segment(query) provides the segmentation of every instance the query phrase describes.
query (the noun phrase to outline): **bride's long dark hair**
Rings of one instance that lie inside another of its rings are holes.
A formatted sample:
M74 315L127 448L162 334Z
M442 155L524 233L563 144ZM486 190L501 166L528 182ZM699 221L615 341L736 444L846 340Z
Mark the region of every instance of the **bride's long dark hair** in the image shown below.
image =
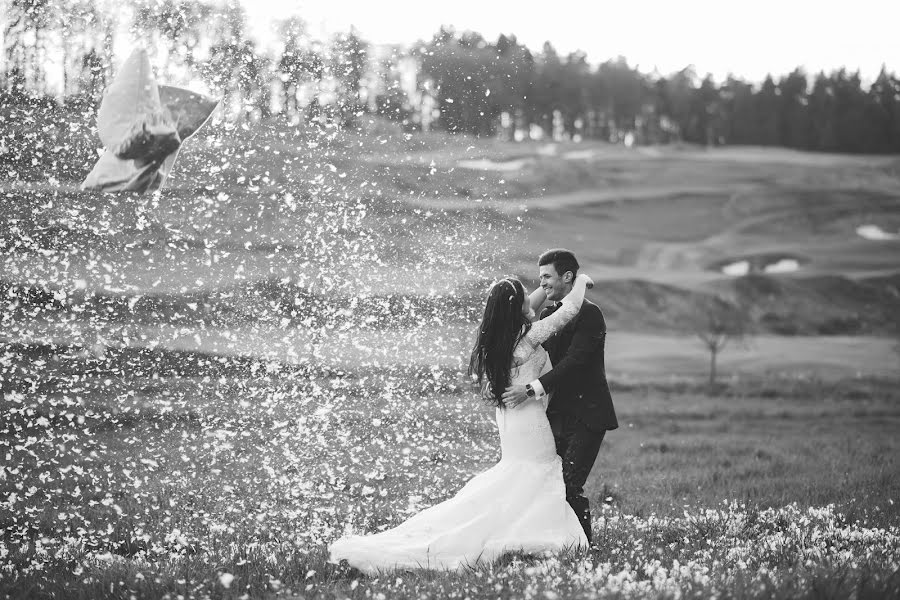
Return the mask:
M481 387L483 398L491 404L503 408L502 395L509 385L513 351L518 343L527 333L531 326L530 320L523 314L522 310L525 299L525 290L523 285L517 278L507 277L494 284L490 289L476 342L471 354L468 372Z

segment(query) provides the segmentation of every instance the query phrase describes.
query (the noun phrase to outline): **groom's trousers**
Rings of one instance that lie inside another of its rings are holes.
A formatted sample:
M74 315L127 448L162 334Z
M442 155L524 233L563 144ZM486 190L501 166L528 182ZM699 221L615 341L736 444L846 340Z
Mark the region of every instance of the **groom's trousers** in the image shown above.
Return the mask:
M576 514L586 535L588 542L592 542L590 503L584 495L584 485L593 466L605 435L605 431L596 432L591 430L579 419L572 415L553 412L548 415L556 446L557 454L562 458L563 474L566 491L566 499Z

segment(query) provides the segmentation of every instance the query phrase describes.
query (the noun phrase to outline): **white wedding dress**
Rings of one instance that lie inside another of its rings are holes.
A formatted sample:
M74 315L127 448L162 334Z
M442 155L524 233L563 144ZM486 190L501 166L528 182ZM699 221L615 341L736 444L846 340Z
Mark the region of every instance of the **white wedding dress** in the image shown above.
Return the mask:
M587 545L587 539L574 512L566 501L561 463L545 411L547 406L538 399L530 399L512 409L496 409L496 420L500 436L502 458L498 464L473 478L453 497L415 515L395 528L371 535L340 538L330 546L330 562L338 563L345 558L354 567L371 574L395 568L460 569L481 562L489 562L510 551L539 552ZM576 315L582 304L585 287L577 285L554 314L535 323L514 351L511 379L514 384L526 384L551 369L550 360L541 344Z

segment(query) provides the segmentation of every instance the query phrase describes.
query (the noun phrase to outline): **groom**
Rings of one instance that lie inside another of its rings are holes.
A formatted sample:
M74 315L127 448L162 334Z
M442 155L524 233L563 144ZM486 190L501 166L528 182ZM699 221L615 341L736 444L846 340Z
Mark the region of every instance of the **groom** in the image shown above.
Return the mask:
M594 463L607 430L617 429L618 425L605 373L604 350L606 331L605 320L599 307L585 299L580 312L570 323L543 344L552 362L553 369L527 385L513 385L503 394L503 402L511 408L531 397L542 397L546 394L552 394L547 411L558 454L562 460L567 501L577 515L590 544L592 540L589 500L584 496L583 487ZM579 265L573 253L565 249L555 249L546 251L539 259L539 283L553 304L542 311L540 318L545 318L557 310L560 302L572 289Z

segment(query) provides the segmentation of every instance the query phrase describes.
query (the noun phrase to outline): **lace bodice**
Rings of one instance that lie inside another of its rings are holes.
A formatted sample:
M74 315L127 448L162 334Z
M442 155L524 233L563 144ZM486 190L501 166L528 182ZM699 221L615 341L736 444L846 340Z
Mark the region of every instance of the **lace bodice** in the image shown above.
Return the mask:
M581 307L584 297L584 285L579 283L563 301L559 309L549 316L532 324L528 332L520 341L513 353L513 362L511 376L511 383L521 385L528 383L546 373L551 367L548 355L541 345L561 329L577 315Z

